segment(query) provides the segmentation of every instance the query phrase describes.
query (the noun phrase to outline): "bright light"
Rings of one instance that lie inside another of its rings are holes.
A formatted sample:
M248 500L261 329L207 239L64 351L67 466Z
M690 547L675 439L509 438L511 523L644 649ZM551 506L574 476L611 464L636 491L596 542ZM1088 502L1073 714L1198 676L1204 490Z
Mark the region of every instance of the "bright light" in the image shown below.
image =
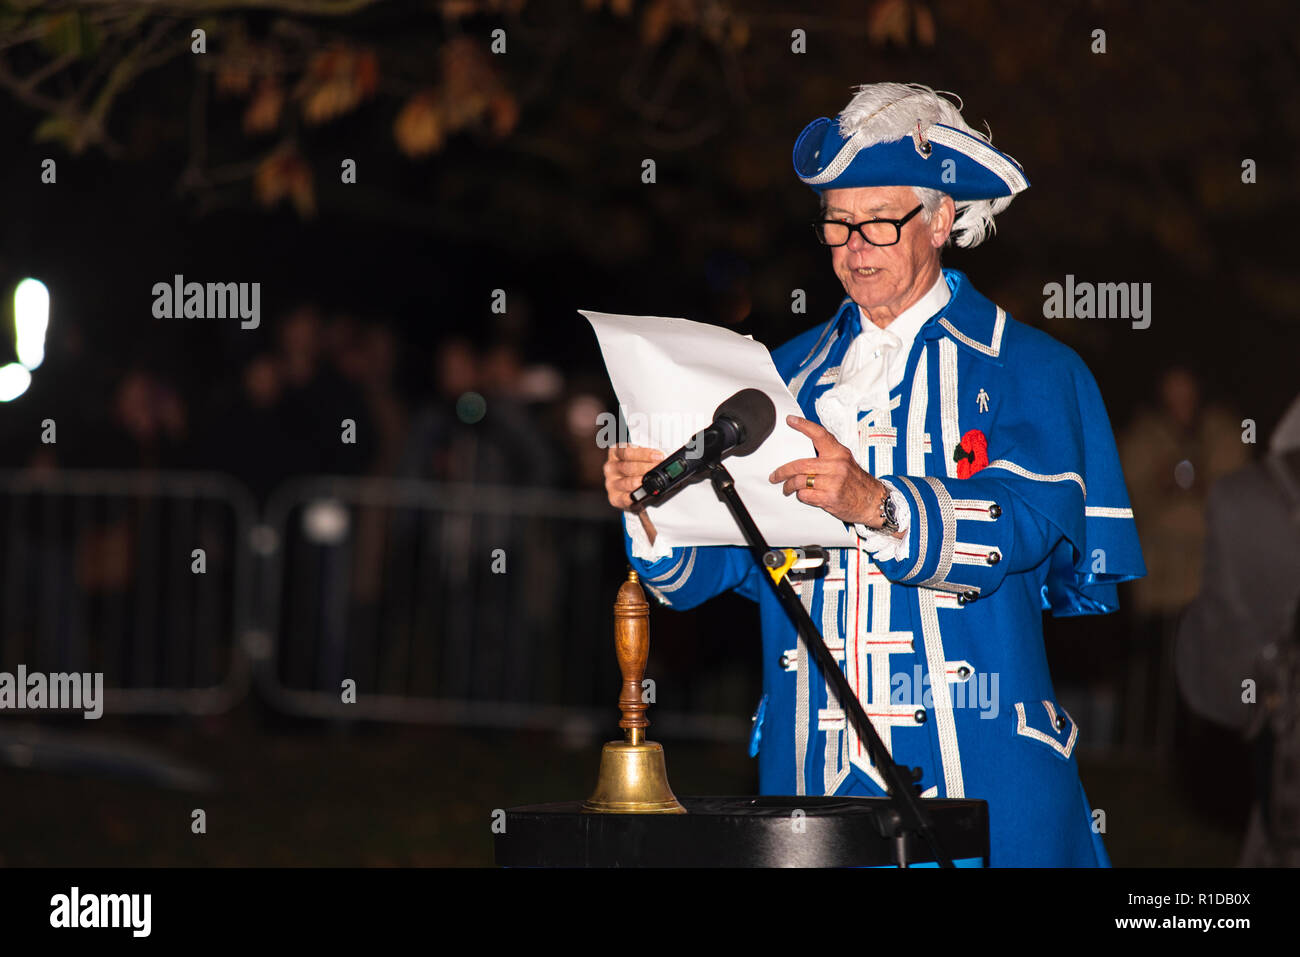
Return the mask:
M14 316L16 351L19 362L29 370L37 368L43 361L45 353L45 341L49 315L49 294L46 286L38 280L29 277L19 283L14 292Z
M23 394L31 384L31 375L27 368L18 363L10 363L0 368L0 401L6 402L14 400Z

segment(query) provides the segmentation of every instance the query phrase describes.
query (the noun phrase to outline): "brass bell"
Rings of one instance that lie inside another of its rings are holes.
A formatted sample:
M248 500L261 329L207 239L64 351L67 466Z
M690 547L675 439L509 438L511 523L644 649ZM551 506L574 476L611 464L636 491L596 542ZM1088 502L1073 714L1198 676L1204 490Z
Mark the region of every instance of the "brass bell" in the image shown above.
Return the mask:
M629 571L628 580L621 585L614 607L616 652L623 681L619 701L622 718L618 725L625 730L625 740L606 743L603 747L596 788L581 809L589 813L640 813L683 814L686 810L676 799L668 783L663 748L659 743L645 740L644 733L649 724L646 714L648 706L642 699L641 684L648 658L648 604L635 571Z

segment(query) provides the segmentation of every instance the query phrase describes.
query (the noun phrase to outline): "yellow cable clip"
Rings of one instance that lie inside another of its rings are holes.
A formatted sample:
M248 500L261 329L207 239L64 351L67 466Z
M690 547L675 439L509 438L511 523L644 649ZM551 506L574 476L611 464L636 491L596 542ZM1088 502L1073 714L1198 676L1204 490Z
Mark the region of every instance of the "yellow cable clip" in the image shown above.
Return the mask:
M782 550L785 557L784 562L779 567L767 569L775 584L779 584L786 574L799 559L800 555L797 549L787 548Z

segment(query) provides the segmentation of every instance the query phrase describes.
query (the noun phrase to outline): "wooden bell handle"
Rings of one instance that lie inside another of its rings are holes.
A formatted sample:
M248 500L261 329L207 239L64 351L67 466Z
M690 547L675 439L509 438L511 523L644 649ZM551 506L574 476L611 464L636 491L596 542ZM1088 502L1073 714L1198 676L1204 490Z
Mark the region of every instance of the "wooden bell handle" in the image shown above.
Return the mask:
M649 705L643 700L641 683L644 676L649 651L648 604L636 572L629 570L628 579L620 587L614 606L616 654L623 680L619 701L622 718L619 723L629 744L641 744L644 740L644 730L649 724L646 714Z

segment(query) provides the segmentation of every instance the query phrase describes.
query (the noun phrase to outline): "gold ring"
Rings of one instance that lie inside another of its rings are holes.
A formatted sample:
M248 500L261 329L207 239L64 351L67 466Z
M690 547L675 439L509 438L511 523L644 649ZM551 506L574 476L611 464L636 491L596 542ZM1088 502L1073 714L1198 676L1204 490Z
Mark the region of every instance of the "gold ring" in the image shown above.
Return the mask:
M807 489L815 489L815 474L808 474L806 477L806 481L805 485Z

